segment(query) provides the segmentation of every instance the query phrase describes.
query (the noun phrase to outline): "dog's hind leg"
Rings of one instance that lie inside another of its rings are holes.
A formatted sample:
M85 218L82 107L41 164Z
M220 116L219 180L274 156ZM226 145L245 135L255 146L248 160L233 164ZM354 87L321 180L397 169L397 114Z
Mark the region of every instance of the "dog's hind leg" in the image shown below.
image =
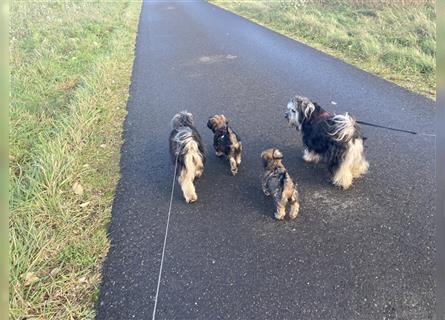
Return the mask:
M278 205L277 203L276 213L275 211L274 215L277 220L283 220L285 216L285 204L284 206L280 203Z
M202 159L196 152L190 151L185 155L184 161L185 165L180 174L178 181L180 183L183 193L185 199L187 203L191 203L196 202L198 198L195 190L194 181L195 177L199 177L202 173L203 169L203 164Z
M363 140L361 139L356 139L354 143L353 144L353 150L350 152L353 152L354 156L354 160L352 168L352 172L353 178L357 178L364 174L368 171L369 165L369 164L365 158L364 154L363 145Z
M275 196L276 211L274 214L275 218L278 220L283 220L287 211L285 211L287 203L288 202L286 197L282 194L279 197L276 193Z
M291 219L295 219L298 215L300 207L298 194L297 190L294 190L294 192L292 196L289 200L290 205L289 218Z
M193 177L194 175L189 172L186 168L183 168L179 177L178 176L178 181L181 187L183 194L184 197L187 203L192 203L196 201L198 199L193 182Z
M333 180L333 184L340 187L344 189L348 189L352 184L353 177L352 170L355 158L355 151L353 147L353 144L350 140L344 159L340 163L334 173Z
M239 145L238 152L236 156L236 162L238 166L239 167L241 163L242 146L242 144L240 140Z
M229 156L229 160L231 169L232 175L236 175L238 172L238 168L237 163L235 159L235 157L231 156Z
M352 185L352 182L353 178L350 166L345 164L342 164L337 170L333 178L333 184L337 186L341 187L346 190L347 189Z
M238 167L240 166L241 162L241 154L238 154L236 157L236 163Z

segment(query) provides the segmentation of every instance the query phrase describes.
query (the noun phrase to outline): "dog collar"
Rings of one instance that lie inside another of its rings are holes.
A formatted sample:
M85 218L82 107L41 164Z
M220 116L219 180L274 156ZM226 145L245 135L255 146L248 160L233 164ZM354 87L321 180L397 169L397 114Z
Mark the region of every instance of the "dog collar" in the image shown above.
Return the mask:
M214 133L221 137L224 137L224 135L228 134L228 129L226 128L221 128L223 129L219 129Z
M319 114L320 115L315 116L313 122L318 122L324 120L325 120L333 115L331 114L333 113L331 113L327 111L324 111Z

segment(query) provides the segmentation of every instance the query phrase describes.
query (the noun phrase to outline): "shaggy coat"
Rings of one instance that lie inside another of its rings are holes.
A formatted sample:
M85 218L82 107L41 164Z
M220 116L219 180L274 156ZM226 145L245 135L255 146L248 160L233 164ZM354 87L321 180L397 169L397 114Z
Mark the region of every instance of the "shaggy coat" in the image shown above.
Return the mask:
M278 149L268 149L263 151L261 155L262 163L265 170L262 180L262 188L265 195L268 196L272 195L276 208L274 215L276 219L280 220L284 219L286 212L286 207L289 203L290 208L289 213L289 219L295 219L299 212L299 196L297 186L294 182L282 163L283 155Z
M205 153L201 137L195 127L192 114L186 111L182 111L174 116L171 121L171 125L172 129L169 140L170 152L173 163L177 162L177 170L178 182L180 185L185 199L187 203L195 202L198 198L195 189L194 182L195 178L199 178L203 174L205 159Z
M213 145L215 149L216 155L219 157L225 155L229 161L231 169L232 174L235 175L237 174L240 166L241 161L242 145L241 140L237 133L228 125L228 121L224 115L216 115L208 119L207 125L209 129L211 129L214 134L214 140Z
M365 158L364 151L364 139L356 122L348 113L341 115L335 115L328 112L319 105L305 97L299 96L295 96L288 104L285 116L291 126L295 127L302 133L302 141L305 147L303 157L304 161L316 163L322 159L326 160L328 170L332 175L333 184L341 187L347 190L352 184L352 180L359 177L367 172L369 165Z

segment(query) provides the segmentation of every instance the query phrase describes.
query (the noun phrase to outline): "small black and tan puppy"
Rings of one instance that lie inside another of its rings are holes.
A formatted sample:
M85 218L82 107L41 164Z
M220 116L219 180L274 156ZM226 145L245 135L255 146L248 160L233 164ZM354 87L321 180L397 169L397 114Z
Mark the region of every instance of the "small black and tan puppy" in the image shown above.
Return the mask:
M214 134L214 143L213 143L217 156L220 157L226 155L229 161L231 169L232 174L235 175L237 174L241 161L242 145L240 137L236 134L228 124L228 121L224 115L215 115L209 118L207 125L212 131Z
M272 148L262 152L261 157L265 172L262 179L262 188L265 195L268 196L272 195L276 206L275 218L279 220L283 220L285 216L287 203L290 205L289 216L290 219L295 219L299 212L299 196L296 183L295 184L282 163L283 155L278 149Z
M171 125L172 129L169 141L170 147L170 151L173 162L177 161L177 170L178 182L180 185L185 199L187 203L195 202L198 198L195 189L194 182L195 178L199 178L203 174L205 159L205 153L201 138L201 137L195 127L192 114L186 111L182 111L174 116L171 121Z

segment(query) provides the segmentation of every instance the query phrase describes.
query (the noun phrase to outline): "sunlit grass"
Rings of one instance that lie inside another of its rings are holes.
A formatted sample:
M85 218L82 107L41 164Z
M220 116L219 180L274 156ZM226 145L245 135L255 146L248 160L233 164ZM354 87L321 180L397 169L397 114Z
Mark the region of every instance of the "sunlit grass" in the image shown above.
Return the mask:
M209 1L286 35L306 43L411 90L435 98L436 66L436 41L435 24L436 15L433 1L365 1L343 0L310 1L292 0L270 1L243 1L211 0Z
M12 2L11 11L10 52L11 61L10 148L9 186L10 190L10 317L14 319L36 318L43 319L82 319L94 317L94 305L100 279L101 264L108 250L107 231L115 185L118 179L118 165L122 128L134 51L134 46L140 3L131 1L92 3L83 2L46 3L48 2ZM83 187L72 189L76 182Z

